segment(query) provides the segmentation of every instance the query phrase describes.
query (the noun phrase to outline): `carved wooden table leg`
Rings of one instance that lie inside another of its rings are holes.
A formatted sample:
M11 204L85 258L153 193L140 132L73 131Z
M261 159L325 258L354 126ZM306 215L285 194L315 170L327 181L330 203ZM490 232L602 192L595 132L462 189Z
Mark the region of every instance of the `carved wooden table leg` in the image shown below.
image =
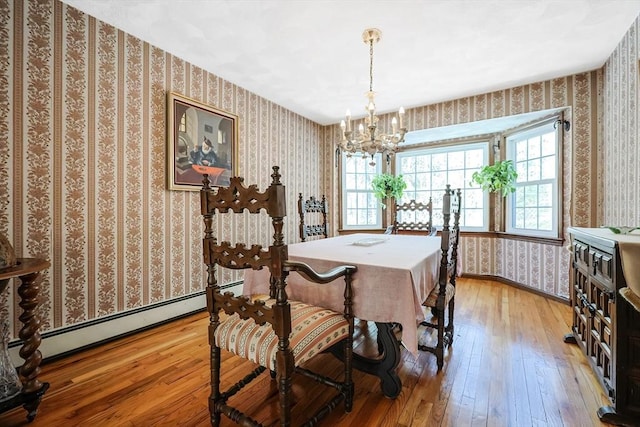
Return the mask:
M379 377L381 390L386 397L391 398L396 398L400 393L402 389L402 384L400 379L397 374L396 369L400 361L400 345L395 333L396 328L396 324L376 322L378 331L377 340L379 355L381 357L371 358L353 352L353 368ZM332 346L331 351L337 358L343 358L342 346Z
M39 330L40 320L36 312L39 300L38 299L39 287L35 282L40 273L34 272L20 277L21 283L18 289L18 293L21 298L19 305L24 310L18 319L24 324L19 333L20 338L23 344L19 352L21 358L25 361L20 368L19 373L23 382L24 408L28 413L27 418L30 422L35 418L39 404L50 384L40 382L37 377L40 372L40 366L42 359L42 355L38 348L41 342Z
M36 281L41 271L50 267L50 263L46 260L35 258L17 258L17 265L0 269L0 281L7 280L11 278L19 278L20 284L18 291L20 298L19 304L23 311L19 318L23 325L19 333L22 344L18 355L25 361L18 371L22 387L21 393L13 398L0 403L0 412L22 405L27 412L27 420L31 421L36 417L38 407L45 393L49 387L49 383L38 381L42 356L38 348L41 342L39 330L40 320L37 314L39 287Z

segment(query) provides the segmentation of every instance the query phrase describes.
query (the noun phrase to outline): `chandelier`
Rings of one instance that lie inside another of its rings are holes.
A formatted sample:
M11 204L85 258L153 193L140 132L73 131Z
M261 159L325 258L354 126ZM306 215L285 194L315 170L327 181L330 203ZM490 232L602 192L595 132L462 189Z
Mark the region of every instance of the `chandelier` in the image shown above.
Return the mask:
M369 90L366 95L368 100L365 110L367 114L364 119L364 123L359 124L357 132L353 131L350 110L346 111L346 119L341 121L341 128L343 132L343 138L338 144L338 149L346 152L347 158L357 153L362 153L363 158L371 156L370 166L375 166L374 157L375 153L383 153L389 163L391 157L398 149L398 144L404 141L404 137L407 131L403 124L404 108L400 107L398 112L399 122L394 115L391 124L391 133L386 133L378 127L378 119L374 100L375 96L373 89L373 45L381 39L381 30L374 28L364 30L362 37L364 42L369 45L370 59L369 75L370 79Z

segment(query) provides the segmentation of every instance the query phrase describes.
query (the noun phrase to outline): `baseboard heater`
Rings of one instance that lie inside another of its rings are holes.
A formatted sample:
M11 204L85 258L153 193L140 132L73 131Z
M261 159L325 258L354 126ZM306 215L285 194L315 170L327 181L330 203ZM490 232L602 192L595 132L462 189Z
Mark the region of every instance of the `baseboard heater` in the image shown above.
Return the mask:
M53 361L77 352L155 327L186 316L206 310L206 301L205 290L196 293L99 318L41 333L42 340L39 349L42 354L44 363ZM9 352L14 366L20 366L25 362L18 354L23 343L18 339L9 342ZM222 290L237 293L241 292L243 281L238 281L221 286Z

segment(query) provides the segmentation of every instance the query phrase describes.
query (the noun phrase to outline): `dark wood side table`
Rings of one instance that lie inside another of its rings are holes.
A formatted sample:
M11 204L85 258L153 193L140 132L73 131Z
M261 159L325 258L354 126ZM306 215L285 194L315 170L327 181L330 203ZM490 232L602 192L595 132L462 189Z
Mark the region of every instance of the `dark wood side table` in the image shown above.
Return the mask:
M0 413L22 405L27 412L27 420L31 421L36 417L38 407L43 396L49 387L49 383L38 381L42 356L38 348L41 342L39 330L40 320L36 312L39 301L38 297L39 291L39 285L35 282L41 271L50 267L50 262L46 260L37 258L18 258L16 266L0 270L0 284L12 278L17 278L21 281L18 290L20 300L19 304L23 311L19 318L23 325L19 332L19 337L23 343L19 353L24 362L18 371L22 385L22 392L16 396L0 403Z

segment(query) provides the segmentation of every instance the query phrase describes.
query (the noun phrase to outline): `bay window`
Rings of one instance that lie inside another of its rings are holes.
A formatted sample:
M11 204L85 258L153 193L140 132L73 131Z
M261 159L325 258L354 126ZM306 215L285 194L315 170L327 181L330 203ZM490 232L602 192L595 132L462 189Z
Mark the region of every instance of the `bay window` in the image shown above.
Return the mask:
M442 211L442 197L447 184L454 190L460 188L462 192L462 207L460 221L461 229L471 231L483 231L488 230L488 195L476 184L471 184L471 175L488 162L488 150L489 142L481 142L432 148L417 149L404 151L396 154L396 174L402 174L407 184L407 188L400 203L409 202L412 198L418 202L427 203L431 197L433 204L433 224L437 226L443 224ZM416 215L414 212L403 212L402 215ZM415 221L416 219L403 217L402 220Z

